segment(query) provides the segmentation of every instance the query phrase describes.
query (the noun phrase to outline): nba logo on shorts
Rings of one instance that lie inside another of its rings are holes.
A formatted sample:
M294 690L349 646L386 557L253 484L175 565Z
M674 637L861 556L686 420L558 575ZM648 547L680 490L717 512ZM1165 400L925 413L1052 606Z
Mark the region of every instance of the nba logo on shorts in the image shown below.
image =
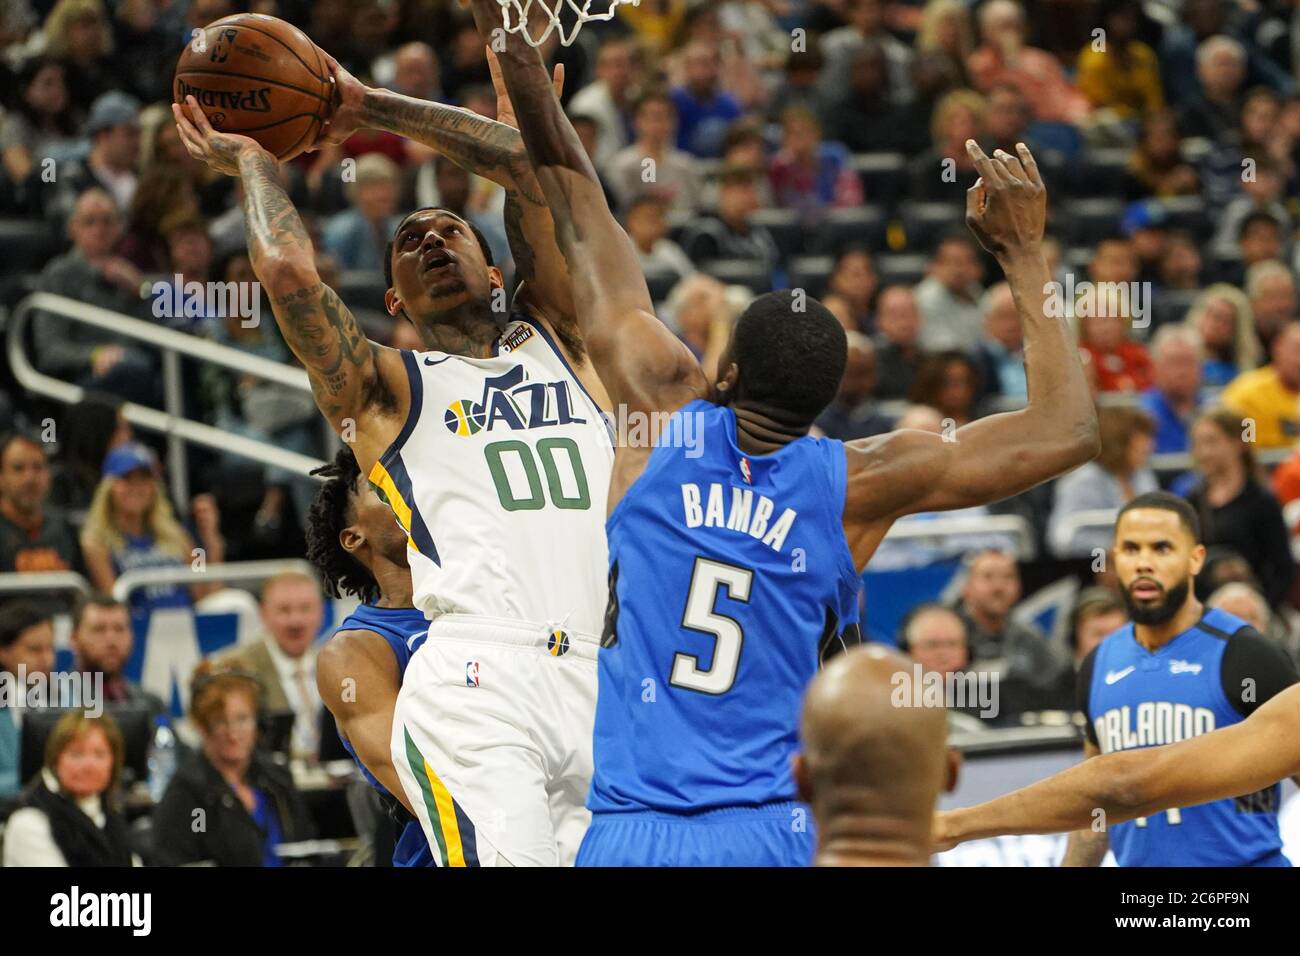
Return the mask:
M466 685L472 687L480 687L479 662L475 660L471 660L466 662Z

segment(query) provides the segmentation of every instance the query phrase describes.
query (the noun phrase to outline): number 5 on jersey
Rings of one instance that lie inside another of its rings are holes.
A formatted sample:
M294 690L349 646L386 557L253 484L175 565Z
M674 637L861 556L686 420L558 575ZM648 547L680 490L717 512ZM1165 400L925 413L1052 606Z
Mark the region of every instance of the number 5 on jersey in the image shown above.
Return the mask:
M734 619L715 611L718 586L725 587L728 599L748 604L753 576L752 570L697 557L695 563L681 624L684 628L713 636L715 640L711 666L706 670L700 669L698 656L682 652L675 653L670 679L671 685L707 694L720 695L730 690L736 677L744 639L742 626Z

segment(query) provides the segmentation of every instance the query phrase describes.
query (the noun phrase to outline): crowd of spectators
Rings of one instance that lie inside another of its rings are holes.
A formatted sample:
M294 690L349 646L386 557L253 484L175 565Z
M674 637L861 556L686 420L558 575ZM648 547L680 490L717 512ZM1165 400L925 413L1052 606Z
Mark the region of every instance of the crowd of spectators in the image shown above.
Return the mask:
M1050 191L1048 260L1100 407L1102 451L1095 461L1045 487L967 515L1022 515L1043 560L1089 560L1110 543L1107 527L1079 520L1160 486L1186 495L1199 511L1209 552L1203 592L1295 649L1294 501L1300 500L1300 241L1300 7L1282 0L709 0L643 0L606 23L588 23L573 46L545 50L566 65L565 105L639 254L662 317L707 366L715 364L731 325L754 293L793 285L821 298L847 329L851 357L837 398L817 423L821 433L848 441L910 426L945 433L1027 399L1022 328L1009 287L963 225L966 192L977 176L963 144L973 137L988 151L1023 141L1034 150ZM174 59L195 28L241 9L289 18L363 81L495 116L496 104L479 36L455 0L188 0L8 0L0 10L0 309L34 289L55 292L278 362L293 362L274 325L218 313L156 318L149 290L154 282L250 281L237 183L196 164L181 145L167 110ZM159 355L141 342L52 315L39 316L27 344L37 370L91 390L70 408L26 393L0 369L0 412L20 427L0 445L0 571L78 570L104 590L125 570L191 561L299 555L310 482L224 454L190 449L191 501L174 501L157 455L119 412L122 401L161 407ZM412 328L383 312L382 250L397 217L415 204L445 204L475 223L509 273L502 189L389 132L365 131L285 165L286 184L314 239L321 269L377 341L418 347ZM899 641L934 670L999 668L1018 709L1070 708L1072 667L1124 612L1103 567L1055 642L1016 615L1020 571L988 535L926 548L886 544L877 566L899 568L965 555L957 601L908 617ZM184 363L184 413L226 431L320 457L327 451L317 414L307 397L253 375ZM282 643L253 662L293 709L302 672ZM161 586L137 596L136 612L202 600L202 589ZM295 746L309 746L312 727L295 728Z

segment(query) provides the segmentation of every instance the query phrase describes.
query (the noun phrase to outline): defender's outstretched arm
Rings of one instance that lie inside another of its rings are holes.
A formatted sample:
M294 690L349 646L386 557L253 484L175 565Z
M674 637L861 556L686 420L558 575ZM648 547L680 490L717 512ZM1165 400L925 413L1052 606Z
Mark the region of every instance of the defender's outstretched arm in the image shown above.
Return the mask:
M686 347L653 315L653 304L633 245L609 208L596 173L554 91L540 54L517 34L502 31L502 13L498 0L471 0L477 22L484 39L505 36L504 51L496 44L498 58L532 166L552 214L560 250L568 266L580 328L596 369L615 404L637 412L672 410L707 393L707 384L700 366Z
M907 513L947 510L990 503L1023 491L1091 460L1099 450L1096 410L1068 322L1048 308L1051 278L1042 249L1047 197L1034 159L1024 144L1018 145L1019 159L999 150L991 159L972 140L967 144L981 177L967 195L967 222L983 246L995 255L1005 271L1024 331L1029 403L1020 411L988 416L941 436L908 429L848 444L850 478L845 517L855 555L863 564L892 521Z
M1186 807L1254 792L1300 772L1300 684L1275 696L1244 721L1179 743L1097 756L1032 785L976 806L938 813L935 822L935 843L940 851L967 840L1007 834L1046 833L1090 828L1096 810L1103 810L1107 824L1123 822L1175 807Z

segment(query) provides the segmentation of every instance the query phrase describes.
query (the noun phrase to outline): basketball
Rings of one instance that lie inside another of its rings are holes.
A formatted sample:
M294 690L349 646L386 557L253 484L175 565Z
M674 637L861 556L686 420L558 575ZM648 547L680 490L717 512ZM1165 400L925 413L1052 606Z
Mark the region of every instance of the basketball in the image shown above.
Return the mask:
M194 95L215 130L252 137L281 161L292 159L312 144L329 113L333 88L325 59L310 39L297 28L275 17L244 13L212 22L187 45L178 62L173 82L173 100L183 105L186 95Z

